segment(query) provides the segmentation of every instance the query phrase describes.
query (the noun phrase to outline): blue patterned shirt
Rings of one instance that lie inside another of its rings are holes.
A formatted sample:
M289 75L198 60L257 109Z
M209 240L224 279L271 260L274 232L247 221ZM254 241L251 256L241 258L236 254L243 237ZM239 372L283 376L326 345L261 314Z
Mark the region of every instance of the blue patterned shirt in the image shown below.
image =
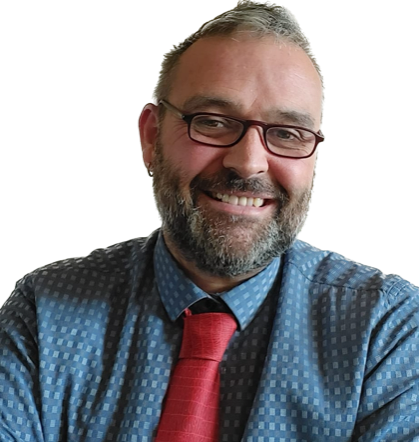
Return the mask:
M346 441L419 441L419 298L419 290L397 276L386 277L377 270L351 262L336 254L320 251L298 240L291 249L256 276L220 296L236 317L239 325L221 362L221 441L265 442ZM67 260L41 268L22 279L0 313L0 441L110 441L151 442L154 437L171 371L180 347L182 328L181 314L184 309L209 296L187 279L168 253L158 232L145 239L138 239L94 252L86 258Z

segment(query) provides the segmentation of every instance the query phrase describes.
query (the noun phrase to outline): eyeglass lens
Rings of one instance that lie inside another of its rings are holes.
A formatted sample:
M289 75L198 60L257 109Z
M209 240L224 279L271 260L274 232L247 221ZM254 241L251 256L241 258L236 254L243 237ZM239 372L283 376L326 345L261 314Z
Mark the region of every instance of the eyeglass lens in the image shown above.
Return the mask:
M227 117L201 114L193 118L190 125L190 135L195 141L220 147L234 144L243 134L245 127L243 123ZM301 129L281 127L271 127L266 130L265 137L265 141L269 150L276 154L298 158L310 155L315 146L316 138L311 132Z

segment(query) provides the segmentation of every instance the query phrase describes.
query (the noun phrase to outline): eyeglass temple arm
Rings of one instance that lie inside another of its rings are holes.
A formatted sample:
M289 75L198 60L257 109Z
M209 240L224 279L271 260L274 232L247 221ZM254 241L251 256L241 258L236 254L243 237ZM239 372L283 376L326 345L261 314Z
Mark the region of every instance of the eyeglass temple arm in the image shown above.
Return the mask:
M160 105L161 104L169 110L175 114L179 117L183 119L184 118L184 114L183 114L176 108L168 102L165 100L160 100L158 104Z

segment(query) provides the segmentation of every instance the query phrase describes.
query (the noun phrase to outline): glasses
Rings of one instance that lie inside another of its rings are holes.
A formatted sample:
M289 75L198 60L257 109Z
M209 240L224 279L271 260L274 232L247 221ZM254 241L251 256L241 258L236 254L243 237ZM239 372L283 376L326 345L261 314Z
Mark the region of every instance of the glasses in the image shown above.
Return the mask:
M311 157L316 149L319 143L324 141L324 137L320 130L318 133L306 128L292 125L267 124L263 122L255 120L245 120L214 113L208 113L202 112L190 114L184 114L177 108L164 99L158 102L188 124L188 134L190 139L201 144L214 147L230 147L238 143L245 135L250 126L258 126L262 128L265 145L268 151L277 156L289 158L301 159Z

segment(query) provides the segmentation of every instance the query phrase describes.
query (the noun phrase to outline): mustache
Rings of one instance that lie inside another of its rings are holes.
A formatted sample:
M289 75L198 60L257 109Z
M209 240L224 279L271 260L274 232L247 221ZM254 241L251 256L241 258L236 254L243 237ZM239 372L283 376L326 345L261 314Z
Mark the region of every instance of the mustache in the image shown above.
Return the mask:
M262 194L266 197L279 200L284 203L289 201L289 196L285 189L279 184L275 185L264 179L254 177L246 179L241 178L237 173L232 170L227 170L205 177L197 176L192 180L190 185L192 192L193 192L199 189L206 191L212 190L238 192L250 192L258 194Z

